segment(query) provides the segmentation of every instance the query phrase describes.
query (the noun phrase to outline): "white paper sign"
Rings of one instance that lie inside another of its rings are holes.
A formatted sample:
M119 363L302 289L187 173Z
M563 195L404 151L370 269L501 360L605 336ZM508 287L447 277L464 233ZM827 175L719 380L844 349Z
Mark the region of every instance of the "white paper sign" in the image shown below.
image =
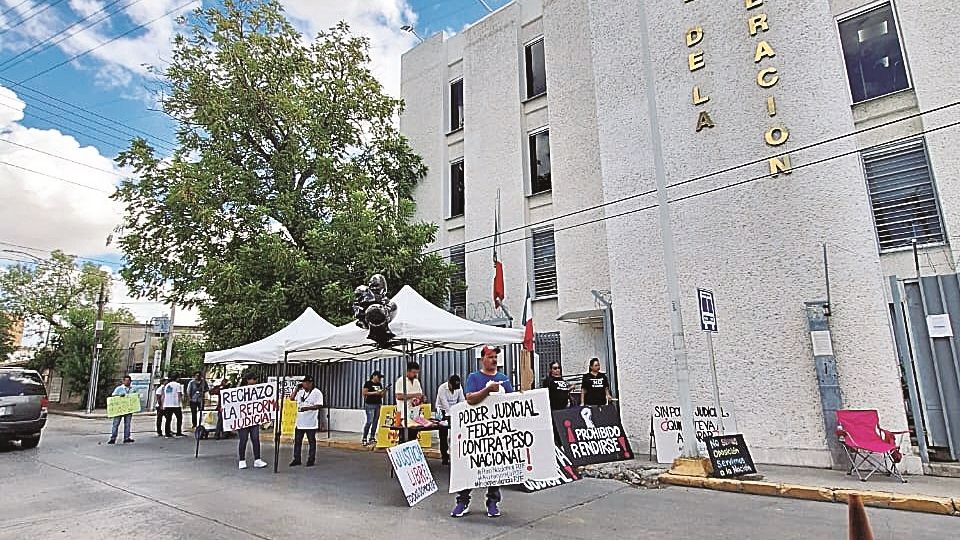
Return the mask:
M948 337L953 337L953 334L951 322L949 314L939 314L937 315L928 315L926 319L927 321L928 332L931 338Z
M679 406L671 406L662 405L654 407L653 420L653 427L658 463L671 463L682 454L683 442L681 416L681 410ZM697 407L694 412L694 426L697 436L700 455L706 457L707 453L704 438L710 436L738 433L736 418L731 405L726 403L722 403L723 423L723 433L721 433L719 419L716 412L716 407L711 405Z
M826 330L822 331L811 331L811 338L814 356L833 356L834 352L832 347L831 332Z
M556 474L555 450L548 392L545 388L522 393L492 394L479 404L472 406L463 401L451 408L451 451L450 493L481 487L521 484L529 480L548 480Z
M418 441L414 440L388 449L387 452L410 507L413 506L430 495L438 491L438 487L432 475L427 462Z
M276 385L269 383L242 386L235 388L221 390L220 395L222 409L224 429L231 431L271 422L275 419L277 408Z

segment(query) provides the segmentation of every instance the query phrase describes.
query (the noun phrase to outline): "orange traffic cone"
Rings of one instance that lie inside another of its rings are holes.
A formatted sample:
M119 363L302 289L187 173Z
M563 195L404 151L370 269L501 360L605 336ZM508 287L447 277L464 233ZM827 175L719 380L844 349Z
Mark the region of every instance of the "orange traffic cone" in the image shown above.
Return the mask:
M848 505L849 527L849 540L875 540L870 527L861 495L849 495Z

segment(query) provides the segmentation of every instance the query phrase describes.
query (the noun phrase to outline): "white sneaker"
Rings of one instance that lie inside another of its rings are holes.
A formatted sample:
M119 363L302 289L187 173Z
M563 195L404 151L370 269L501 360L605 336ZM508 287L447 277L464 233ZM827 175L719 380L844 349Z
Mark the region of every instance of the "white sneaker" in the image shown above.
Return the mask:
M244 459L244 461L239 461L239 469L242 470L247 468L247 463Z
M260 459L258 459L254 461L254 467L257 468L262 468L267 467L267 463Z

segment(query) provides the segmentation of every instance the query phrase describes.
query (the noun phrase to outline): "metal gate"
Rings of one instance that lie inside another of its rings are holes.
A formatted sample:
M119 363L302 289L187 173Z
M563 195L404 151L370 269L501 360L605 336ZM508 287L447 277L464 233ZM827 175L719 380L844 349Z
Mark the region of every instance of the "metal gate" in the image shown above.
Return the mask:
M960 340L960 275L949 274L902 280L895 276L890 278L893 302L892 309L893 324L911 415L924 461L931 455L935 458L957 460L960 455Z

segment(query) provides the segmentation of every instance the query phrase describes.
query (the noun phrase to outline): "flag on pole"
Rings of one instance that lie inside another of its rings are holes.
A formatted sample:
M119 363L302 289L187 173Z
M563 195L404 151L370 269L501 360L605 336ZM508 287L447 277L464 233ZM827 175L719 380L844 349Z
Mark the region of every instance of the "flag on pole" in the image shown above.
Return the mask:
M532 308L532 300L530 295L529 286L527 288L523 312L523 320L524 332L523 349L532 352L534 351L534 332Z
M499 259L499 255L498 250L500 242L499 220L500 214L499 191L498 189L497 202L497 207L495 213L495 228L493 244L493 260L495 273L493 285L493 298L495 307L499 308L505 296L504 276L502 263Z

